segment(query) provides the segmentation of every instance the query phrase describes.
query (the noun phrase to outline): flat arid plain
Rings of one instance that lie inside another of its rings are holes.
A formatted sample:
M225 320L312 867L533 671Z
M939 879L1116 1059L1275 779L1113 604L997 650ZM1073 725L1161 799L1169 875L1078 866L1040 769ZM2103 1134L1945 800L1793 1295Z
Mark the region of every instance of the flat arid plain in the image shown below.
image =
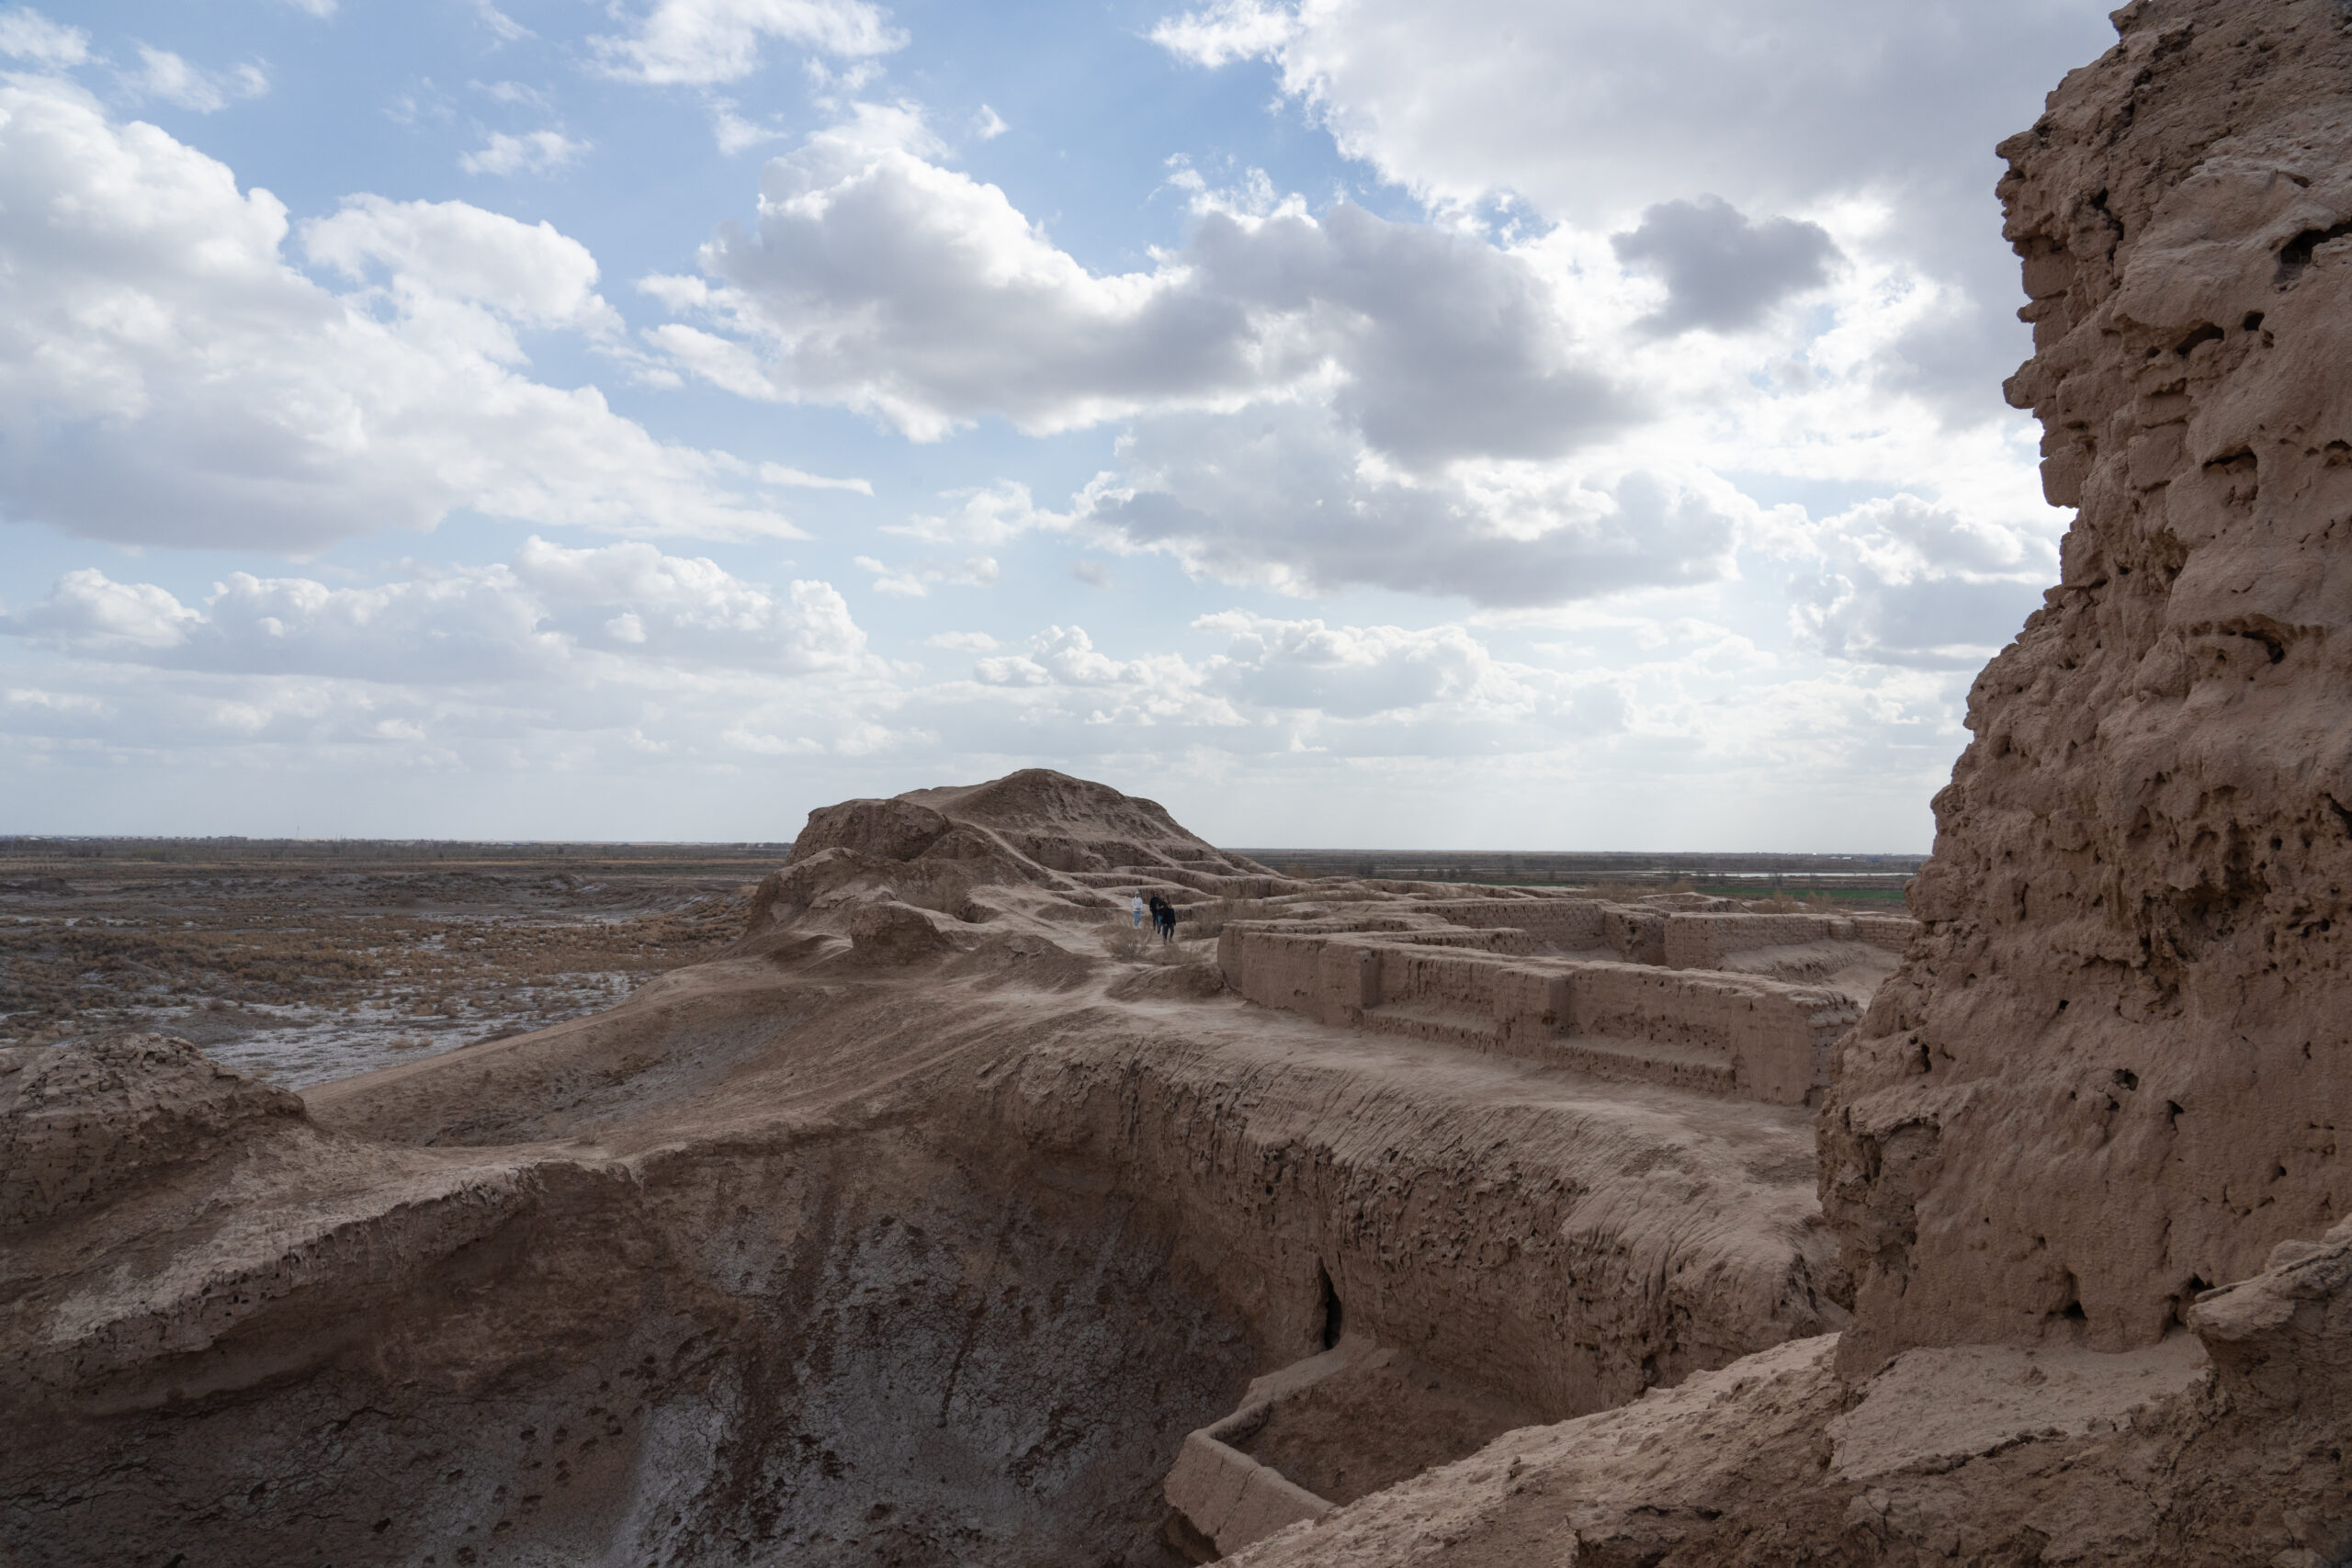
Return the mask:
M2078 510L2056 586L1981 674L1925 863L1643 863L1238 850L1207 843L1152 800L1046 767L819 807L783 850L366 846L343 868L300 846L105 845L85 872L60 845L5 889L11 1039L0 1051L0 1560L16 1565L1178 1564L1631 1568L1959 1563L2322 1568L2352 1561L2352 29L2339 0L2139 0L2002 153L2005 233L2020 258L2037 350L2007 389L2041 420L2047 495ZM1139 899L1174 911L1170 938L1135 922Z

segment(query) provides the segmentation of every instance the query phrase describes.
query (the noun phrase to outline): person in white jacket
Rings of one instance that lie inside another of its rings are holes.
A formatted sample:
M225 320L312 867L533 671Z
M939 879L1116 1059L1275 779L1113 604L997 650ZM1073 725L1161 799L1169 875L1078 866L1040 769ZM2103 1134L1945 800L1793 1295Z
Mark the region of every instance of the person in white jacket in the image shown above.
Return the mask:
M1144 921L1147 911L1143 897L1139 891L1133 896L1131 902L1131 925L1139 930Z

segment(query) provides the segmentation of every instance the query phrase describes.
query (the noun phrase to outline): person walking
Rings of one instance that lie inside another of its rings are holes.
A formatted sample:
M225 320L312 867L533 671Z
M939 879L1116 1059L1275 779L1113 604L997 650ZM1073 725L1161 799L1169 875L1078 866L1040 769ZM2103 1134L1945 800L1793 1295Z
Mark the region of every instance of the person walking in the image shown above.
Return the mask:
M1172 942L1177 923L1177 912L1174 906L1163 899L1159 911L1159 931L1162 942Z
M1138 891L1133 895L1131 901L1131 924L1134 929L1140 930L1145 920L1147 909L1142 894Z

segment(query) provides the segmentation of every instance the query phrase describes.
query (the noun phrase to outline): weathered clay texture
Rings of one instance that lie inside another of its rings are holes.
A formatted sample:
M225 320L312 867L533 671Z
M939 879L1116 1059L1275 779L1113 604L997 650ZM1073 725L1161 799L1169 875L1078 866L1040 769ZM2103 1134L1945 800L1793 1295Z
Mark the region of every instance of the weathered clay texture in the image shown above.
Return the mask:
M1346 1029L1255 1006L1226 986L1203 942L1145 949L1127 920L1128 890L1150 887L1202 911L1287 882L1204 846L1145 801L1035 772L991 785L829 808L775 877L735 957L673 971L607 1013L284 1096L217 1070L184 1043L152 1040L45 1047L0 1059L8 1228L0 1231L0 1555L14 1568L79 1568L92 1539L130 1542L135 1562L479 1564L1176 1564L1190 1546L1162 1491L1189 1433L1232 1413L1250 1377L1311 1357L1345 1327L1397 1354L1266 1418L1256 1504L1202 1502L1212 1535L1267 1529L1283 1463L1337 1495L1456 1455L1514 1420L1574 1416L1837 1323L1804 1110L1601 1080L1555 1063ZM1417 897L1351 882L1270 900L1290 909L1341 899L1412 911ZM1424 921L1475 942L1528 933ZM1396 1430L1348 1441L1368 1408Z
M2007 231L2021 257L2038 351L2007 389L2042 419L2049 499L2082 509L2064 547L2064 580L1971 694L1972 742L1936 803L1939 839L1911 901L1927 931L1844 1049L1823 1134L1825 1207L1845 1237L1859 1320L1840 1359L1855 1374L1911 1345L2056 1341L2115 1350L2156 1340L2202 1289L2252 1274L2280 1240L2318 1235L2352 1210L2352 1166L2339 1142L2352 1120L2352 40L2339 0L2142 0L2118 13L2119 46L2065 80L2033 129L2005 142Z

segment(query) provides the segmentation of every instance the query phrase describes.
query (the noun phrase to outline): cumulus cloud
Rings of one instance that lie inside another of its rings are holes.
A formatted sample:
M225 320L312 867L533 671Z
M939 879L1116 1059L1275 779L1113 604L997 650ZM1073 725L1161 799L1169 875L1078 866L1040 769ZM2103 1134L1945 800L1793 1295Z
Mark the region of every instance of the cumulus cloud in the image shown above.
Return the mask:
M1148 273L1098 276L1060 250L998 189L907 150L911 132L868 115L767 165L756 227L724 227L701 254L707 278L653 277L644 287L675 309L723 330L724 336L681 323L654 334L684 369L749 396L838 402L876 414L924 441L993 413L1036 433L1064 430L1174 404L1214 407L1325 384L1371 443L1399 461L1421 465L1464 454L1552 456L1622 422L1628 410L1611 379L1578 353L1574 326L1525 263L1476 239L1425 225L1390 222L1342 203L1317 220L1290 209L1264 219L1206 211L1184 245Z
M1867 502L1828 520L1815 539L1823 559L1818 570L1792 582L1792 625L1799 638L1836 659L1932 670L1973 671L2016 634L2057 571L2056 553L2048 539L2015 527L1962 515L1957 510L1903 494Z
M92 58L86 30L56 22L30 7L20 6L0 13L0 53L55 70L84 64Z
M492 133L483 148L459 155L459 166L467 173L505 176L545 174L578 162L594 145L586 141L576 140L557 130L545 129L522 134Z
M1083 626L1048 626L1009 652L989 639L967 678L910 693L901 714L946 745L1012 751L1011 739L1045 755L1159 754L1201 750L1236 756L1440 757L1536 751L1611 736L1627 726L1627 703L1613 676L1559 671L1502 659L1468 629L1457 625L1418 629L1281 619L1237 611L1200 617L1192 629L1222 646L1200 657L1168 650L1125 660L1104 652Z
M1303 405L1265 410L1246 423L1200 413L1141 419L1120 443L1121 479L1081 496L1082 516L1129 547L1171 554L1195 573L1306 593L1361 583L1411 593L1457 595L1485 606L1553 604L1630 589L1708 581L1724 572L1741 523L1757 509L1728 484L1693 475L1683 482L1639 470L1605 483L1541 465L1504 464L1464 468L1430 480L1364 462L1351 433L1327 410Z
M67 572L43 599L15 615L0 618L0 631L87 653L109 654L176 649L203 620L201 613L184 606L173 594L156 585L116 583L93 568Z
M304 222L299 231L304 253L313 265L332 268L353 282L380 281L412 312L443 302L481 305L516 323L602 333L618 329L619 317L594 289L599 269L588 249L544 220L532 225L461 202L394 201L368 195L347 198L334 215Z
M1983 171L1979 201L1990 191L1993 141L2031 122L2050 83L2112 41L2103 0L1985 0L1961 28L1945 10L1849 0L1672 0L1639 7L1549 5L1532 0L1470 0L1438 10L1406 0L1339 0L1300 5L1224 0L1169 17L1151 35L1178 56L1206 67L1261 56L1277 66L1283 91L1313 107L1350 154L1370 160L1387 176L1442 201L1471 202L1511 191L1558 219L1607 220L1659 200L1713 193L1784 211L1855 186L1948 186Z
M1668 335L1699 328L1732 333L1757 325L1770 310L1789 298L1824 286L1839 254L1829 235L1817 224L1781 217L1754 223L1720 197L1663 203L1648 208L1637 228L1612 237L1611 245L1620 260L1654 269L1668 288L1667 303L1639 323L1651 332Z
M833 56L853 58L888 53L905 46L906 34L889 26L886 10L861 0L659 0L628 34L593 38L590 44L607 73L649 84L707 85L740 80L760 68L763 44L771 39Z
M0 632L84 657L215 673L324 677L403 683L474 684L561 677L598 652L645 660L802 674L850 671L866 663L865 640L838 592L822 581L794 581L784 593L738 579L707 558L671 556L642 541L569 549L534 536L507 563L361 588L338 588L310 579L232 574L198 607L153 584L116 583L93 568L67 573L42 600L0 618Z
M1151 35L1179 58L1210 68L1251 56L1273 62L1284 94L1329 129L1342 151L1437 205L1467 212L1502 197L1553 220L1616 228L1650 205L1716 195L1750 212L1810 212L1857 197L1887 204L1894 216L1873 243L1961 297L1967 325L1896 357L1912 385L1939 395L1952 418L2001 417L1996 384L2029 349L2009 309L2017 300L2014 264L1993 220L1994 143L2035 119L2049 85L2111 43L2107 0L1984 0L1957 27L1949 8L1849 0L1668 0L1637 7L1477 0L1435 8L1411 0L1224 1L1169 17Z
M1227 202L1204 190L1189 237L1148 272L1099 276L1059 249L997 189L910 151L921 125L876 110L768 164L756 227L723 229L704 251L705 276L653 276L640 285L684 317L648 334L678 369L750 398L840 402L928 440L990 414L1042 433L1125 418L1120 468L1059 513L1037 506L1019 484L959 494L953 513L916 517L898 531L989 547L1025 531L1090 526L1122 547L1169 552L1196 571L1305 592L1359 582L1518 604L1718 575L1742 504L1726 488L1622 463L1601 475L1561 463L1646 418L1645 397L1607 370L1551 277L1521 254L1439 226L1390 221L1342 202L1317 218L1295 201ZM933 577L888 571L888 592L912 592Z
M287 263L288 212L267 191L240 192L230 170L148 124L113 124L88 93L57 78L18 77L0 85L0 209L23 218L0 236L0 514L126 543L246 546L299 553L384 527L428 528L459 506L529 523L724 536L795 532L784 518L741 488L751 475L731 457L662 442L611 411L593 386L563 390L527 379L515 328L553 322L594 328L609 319L586 288L594 264L555 231L454 205L358 200L311 228L322 265L384 277L338 296Z
M1301 26L1296 13L1253 0L1218 0L1210 7L1161 20L1149 34L1155 42L1195 64L1214 69L1238 60L1274 54L1295 35Z
M268 90L267 73L258 65L247 62L219 73L195 67L175 53L141 45L137 48L141 63L137 71L120 73L125 90L141 98L164 101L198 113L214 113L236 100L259 96Z

